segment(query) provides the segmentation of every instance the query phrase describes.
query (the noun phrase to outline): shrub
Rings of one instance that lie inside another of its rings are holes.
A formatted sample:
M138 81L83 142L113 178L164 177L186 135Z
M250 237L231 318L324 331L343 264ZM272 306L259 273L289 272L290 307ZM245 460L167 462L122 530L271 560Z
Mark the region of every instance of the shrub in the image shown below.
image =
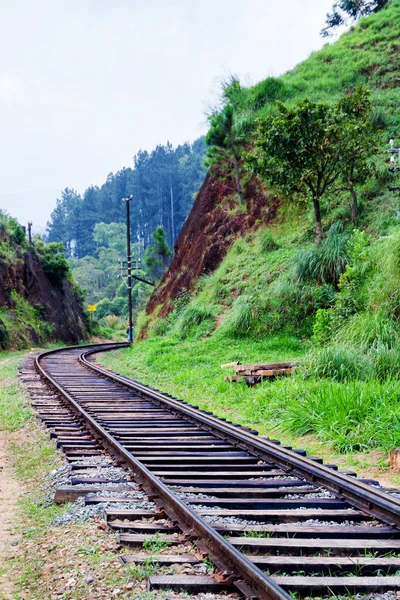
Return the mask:
M376 377L381 381L395 377L400 377L400 347L389 348L385 345L379 345L381 346L376 346L369 352L369 356L374 366Z
M164 318L161 318L157 319L152 328L152 332L157 336L161 336L165 335L168 331L170 327L170 324L168 319Z
M109 315L105 317L105 319L106 327L113 330L119 329L123 327L123 324L121 320L118 316L114 315Z
M44 271L54 285L61 285L63 280L67 278L71 279L72 276L69 265L65 257L63 245L57 242L53 242L45 245L43 241L39 239L35 239L35 249L41 263Z
M5 324L1 318L1 314L0 316L0 349L4 350L5 349L9 346L9 336L6 325Z
M288 95L286 87L282 80L271 76L260 82L252 88L251 101L254 108L257 109L262 108L267 103L275 102L277 100L284 100Z
M331 337L333 329L332 316L332 311L324 309L318 309L316 313L313 328L313 341L318 344L324 344L328 342Z
M0 313L1 335L3 341L0 346L16 349L22 349L33 343L38 344L43 344L53 335L53 328L49 323L45 322L42 316L43 308L39 305L33 306L26 300L20 296L14 289L11 293L12 309L3 308Z
M97 303L96 317L100 319L105 317L110 314L111 314L112 310L112 305L111 301L107 298L104 298Z

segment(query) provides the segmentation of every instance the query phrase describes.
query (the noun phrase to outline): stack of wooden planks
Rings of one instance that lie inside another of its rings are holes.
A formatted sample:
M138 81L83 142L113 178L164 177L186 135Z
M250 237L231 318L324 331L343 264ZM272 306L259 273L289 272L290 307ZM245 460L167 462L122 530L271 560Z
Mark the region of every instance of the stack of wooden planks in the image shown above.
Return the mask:
M238 361L233 362L221 365L222 368L234 367L235 372L235 376L226 376L224 381L237 382L243 382L243 381L249 385L254 385L261 382L264 378L272 378L281 375L287 375L292 373L298 364L294 362L265 363L247 364L242 365Z

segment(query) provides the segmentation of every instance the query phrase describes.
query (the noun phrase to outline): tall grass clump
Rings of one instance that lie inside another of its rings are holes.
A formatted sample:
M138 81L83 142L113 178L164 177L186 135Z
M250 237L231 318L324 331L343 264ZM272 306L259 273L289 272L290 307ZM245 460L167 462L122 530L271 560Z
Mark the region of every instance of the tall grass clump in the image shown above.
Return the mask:
M321 378L325 378L341 382L348 382L358 378L360 380L369 378L374 372L372 363L365 357L354 352L354 350L338 346L328 346L318 351L311 354L305 368L306 375Z
M185 307L176 322L175 331L181 339L184 339L193 336L199 337L210 334L215 326L215 320L216 308L214 305L204 304L197 300L192 302Z
M268 230L263 231L260 237L260 246L263 253L279 249L279 245L274 238L270 230L266 229Z
M386 450L400 443L400 409L398 400L400 393L400 381L391 380L382 383L373 378L365 381L353 381L346 384L327 380L315 381L303 388L303 393L286 402L279 416L281 430L288 430L301 435L315 434L323 441L329 441L339 452L350 452L381 448Z
M295 272L300 282L305 283L310 282L314 282L322 284L332 284L336 287L340 277L349 261L348 247L349 235L344 233L342 225L338 222L331 226L326 237L319 246L304 250L299 253L295 268Z
M368 353L372 350L399 348L399 333L398 324L392 319L383 313L373 313L366 311L354 315L349 318L338 331L336 337L335 341L339 343L345 343L349 347L356 349L358 353Z
M256 313L255 302L253 298L244 295L239 297L234 301L228 316L224 321L220 328L220 333L227 337L245 337L251 334L256 323Z

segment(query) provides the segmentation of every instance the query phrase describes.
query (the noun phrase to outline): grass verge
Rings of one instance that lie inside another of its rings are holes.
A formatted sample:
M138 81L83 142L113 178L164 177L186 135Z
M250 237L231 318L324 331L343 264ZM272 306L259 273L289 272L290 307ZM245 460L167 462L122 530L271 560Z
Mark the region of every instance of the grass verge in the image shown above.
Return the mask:
M236 384L223 381L226 372L220 369L221 364L239 360L243 363L289 360L304 357L308 346L295 337L278 336L262 341L251 339L223 339L216 336L198 341L183 340L154 336L127 349L104 354L97 359L108 368L151 385L222 417L256 429L262 434L276 438L295 447L305 448L311 454L319 454L328 463L334 462L344 469L355 470L362 476L377 478L387 484L400 485L400 477L388 467L386 451L370 445L371 430L358 437L369 443L359 443L357 438L360 428L355 427L351 438L342 430L338 430L340 416L346 419L342 427L347 428L351 419L368 418L372 411L378 409L377 403L370 402L365 407L359 399L360 390L355 383L350 384L297 376L269 381L251 388L242 383ZM320 429L324 419L317 419L317 410L313 415L313 408L317 400L331 416L328 427ZM354 412L346 411L349 384L353 386ZM341 401L342 415L335 416L335 400ZM296 421L300 410L303 415L302 429ZM374 387L370 382L359 382L360 386ZM364 390L368 395L372 390Z
M106 527L104 522L100 520L56 526L52 525L53 519L69 507L55 505L48 496L49 473L63 463L62 455L35 417L26 394L17 381L18 365L27 352L0 352L0 434L6 438L7 454L20 487L20 496L13 516L12 543L7 551L7 570L0 574L3 578L14 582L14 590L10 596L10 586L3 592L0 580L0 600L67 600L111 598L153 600L156 596L146 593L146 573L136 572L121 563L119 556L123 550L117 546L114 535L105 533ZM166 596L162 593L156 597L162 600Z

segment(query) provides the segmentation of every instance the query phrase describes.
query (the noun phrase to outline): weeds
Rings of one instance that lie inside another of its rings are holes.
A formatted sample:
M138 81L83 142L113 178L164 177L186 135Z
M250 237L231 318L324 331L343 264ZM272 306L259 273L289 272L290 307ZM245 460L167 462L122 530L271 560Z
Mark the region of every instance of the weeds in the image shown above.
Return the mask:
M146 559L144 563L140 564L138 563L133 567L128 564L127 563L126 567L130 576L135 580L141 581L144 579L146 579L157 572L159 569L159 563L151 558Z
M159 535L158 533L143 541L143 548L151 554L156 554L170 546L170 542L164 541Z

